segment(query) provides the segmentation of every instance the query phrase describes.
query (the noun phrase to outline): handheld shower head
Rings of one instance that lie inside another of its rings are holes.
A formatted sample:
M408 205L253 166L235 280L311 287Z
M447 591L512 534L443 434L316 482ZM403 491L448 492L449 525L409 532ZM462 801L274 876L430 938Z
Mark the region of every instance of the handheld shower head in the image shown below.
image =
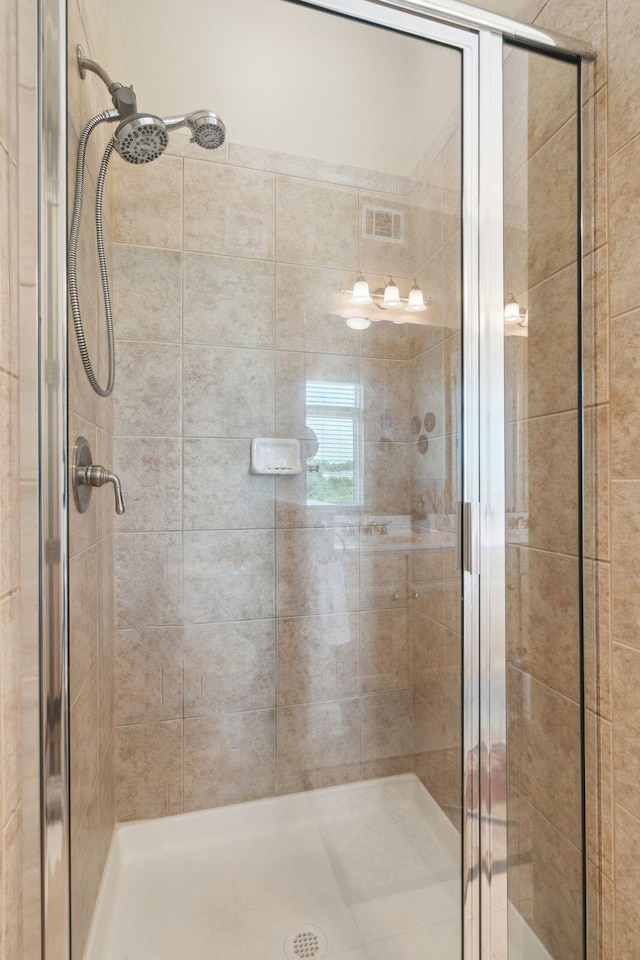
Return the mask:
M167 129L172 130L187 126L192 136L192 141L202 148L211 150L219 148L225 142L226 130L224 123L214 112L205 110L198 110L187 115L168 118L164 120Z
M167 127L162 119L153 115L145 114L133 114L122 121L117 128L114 135L114 143L116 151L125 161L135 164L145 164L151 162L161 156L168 144L168 138Z
M192 134L193 139L198 146L205 149L216 149L223 145L226 137L226 128L221 119L212 111L200 110L187 115L186 123Z

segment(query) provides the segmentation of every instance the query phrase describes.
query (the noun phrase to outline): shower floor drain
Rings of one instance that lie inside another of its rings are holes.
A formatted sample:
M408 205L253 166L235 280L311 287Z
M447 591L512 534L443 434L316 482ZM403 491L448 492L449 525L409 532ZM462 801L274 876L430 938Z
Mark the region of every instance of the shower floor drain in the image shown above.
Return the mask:
M314 958L318 960L326 955L328 947L327 937L320 927L306 922L297 925L286 935L284 946L285 955L290 960L303 960L303 958Z

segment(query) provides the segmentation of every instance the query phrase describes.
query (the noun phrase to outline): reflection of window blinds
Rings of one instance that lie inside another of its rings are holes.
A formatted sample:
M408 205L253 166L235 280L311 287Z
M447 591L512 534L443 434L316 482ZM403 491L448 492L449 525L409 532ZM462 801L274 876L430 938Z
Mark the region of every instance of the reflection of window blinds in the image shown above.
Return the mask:
M353 466L354 450L354 424L353 419L346 419L334 417L322 418L307 416L307 424L315 433L319 442L319 447L313 462L322 461L334 463L342 463L349 462Z
M358 439L360 396L358 384L325 383L308 382L306 386L307 425L313 430L318 439L318 451L309 464L319 468L308 474L307 489L308 501L318 503L353 504L358 502L357 490L358 464Z

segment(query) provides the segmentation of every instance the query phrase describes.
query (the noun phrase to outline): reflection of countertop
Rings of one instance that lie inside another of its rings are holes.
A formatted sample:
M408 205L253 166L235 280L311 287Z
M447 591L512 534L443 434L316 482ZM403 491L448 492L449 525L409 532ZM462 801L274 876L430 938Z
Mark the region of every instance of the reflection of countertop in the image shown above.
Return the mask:
M369 535L364 533L343 535L340 531L335 530L336 538L336 547L340 548L343 540L345 550L354 551L358 550L363 553L394 552L413 551L441 547L456 547L455 534L451 531L428 530L416 531L410 530L392 531L386 534L377 533Z

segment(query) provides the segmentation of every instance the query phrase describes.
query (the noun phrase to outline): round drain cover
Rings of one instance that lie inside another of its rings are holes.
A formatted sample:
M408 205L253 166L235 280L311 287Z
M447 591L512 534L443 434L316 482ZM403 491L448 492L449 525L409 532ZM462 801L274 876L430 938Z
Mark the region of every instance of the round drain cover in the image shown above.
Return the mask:
M285 955L290 960L302 960L302 958L321 958L326 955L328 947L327 937L322 929L316 925L309 923L299 923L286 935L284 946Z

